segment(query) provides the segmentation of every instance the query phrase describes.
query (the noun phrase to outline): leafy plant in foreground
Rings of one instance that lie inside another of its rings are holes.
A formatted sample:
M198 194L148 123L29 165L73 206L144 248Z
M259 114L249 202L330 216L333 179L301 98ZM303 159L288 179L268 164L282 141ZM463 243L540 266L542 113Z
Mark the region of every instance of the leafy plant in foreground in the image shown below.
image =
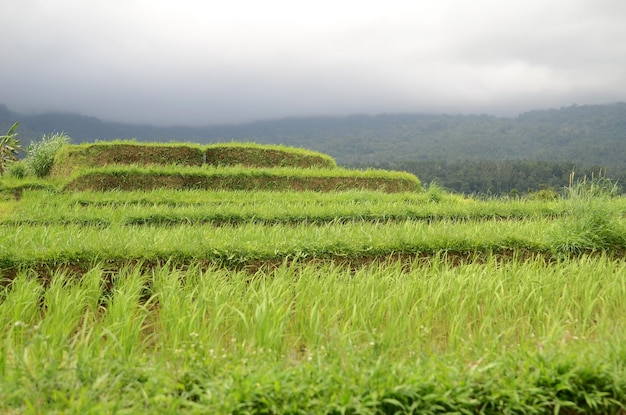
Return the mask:
M0 136L0 177L9 165L13 162L17 160L17 154L22 148L20 144L20 140L16 138L17 134L15 131L20 123L16 123L7 131L6 135Z
M27 156L26 161L28 169L36 176L40 178L47 176L50 172L54 161L54 156L59 149L70 142L71 138L66 133L55 133L48 135L44 135L40 142L34 142L29 145L27 149Z

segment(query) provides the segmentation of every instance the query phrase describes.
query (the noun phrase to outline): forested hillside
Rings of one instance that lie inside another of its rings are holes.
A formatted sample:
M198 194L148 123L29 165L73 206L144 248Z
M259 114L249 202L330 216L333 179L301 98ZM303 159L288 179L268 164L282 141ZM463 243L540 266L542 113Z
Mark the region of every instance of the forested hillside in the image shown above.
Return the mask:
M52 131L65 131L76 142L122 138L135 138L141 141L189 141L203 143L235 140L288 145L307 148L329 154L342 166L379 167L409 171L416 174L426 183L436 179L442 186L458 191L476 193L507 193L514 189L523 192L548 186L555 187L565 186L572 170L582 175L603 170L607 176L623 182L626 177L626 102L602 105L575 105L558 109L529 111L513 119L484 115L408 114L355 115L346 117L317 117L259 121L245 124L198 127L156 127L104 122L96 118L72 114L19 115L0 105L0 129L6 131L14 121L20 121L20 133L24 143Z

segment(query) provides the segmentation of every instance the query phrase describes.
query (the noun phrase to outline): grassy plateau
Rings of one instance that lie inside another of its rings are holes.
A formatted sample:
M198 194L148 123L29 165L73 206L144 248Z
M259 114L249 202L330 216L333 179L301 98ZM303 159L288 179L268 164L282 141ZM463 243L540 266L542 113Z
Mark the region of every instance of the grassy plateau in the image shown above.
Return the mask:
M0 177L0 413L19 414L59 413L284 414L626 414L626 200L588 191L589 183L574 185L558 199L476 199L448 193L434 185L422 190L418 181L399 173L346 171L330 163L326 166L275 165L276 151L293 151L299 164L305 154L291 149L230 145L218 159L237 162L207 163L207 148L193 145L144 148L145 160L132 153L145 147L124 142L111 144L112 152L103 156L105 144L70 146L59 156L48 179ZM204 177L216 173L276 182L301 177L327 177L343 185L330 189L269 187L151 186L101 188L75 185L95 173L118 177L131 174ZM348 185L354 177L399 178L419 185L405 190L390 182L377 189ZM201 154L197 166L171 163L172 154ZM114 162L88 165L85 154ZM255 164L242 162L244 157L267 158Z

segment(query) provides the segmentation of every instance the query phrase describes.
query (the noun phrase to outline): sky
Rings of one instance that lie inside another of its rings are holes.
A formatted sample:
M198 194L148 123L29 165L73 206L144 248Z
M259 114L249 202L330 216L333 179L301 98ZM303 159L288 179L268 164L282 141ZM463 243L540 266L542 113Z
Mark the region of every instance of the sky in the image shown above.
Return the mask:
M303 116L396 113L439 113L514 116L529 110L626 101L626 0L311 0L0 0L0 103L19 113L69 112L95 116L103 120L161 125L206 125Z

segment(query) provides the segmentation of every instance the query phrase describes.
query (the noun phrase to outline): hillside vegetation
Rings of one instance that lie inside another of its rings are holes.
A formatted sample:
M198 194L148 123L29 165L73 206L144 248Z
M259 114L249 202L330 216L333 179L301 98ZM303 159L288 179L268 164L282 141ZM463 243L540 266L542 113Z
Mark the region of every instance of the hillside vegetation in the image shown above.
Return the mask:
M64 146L56 155L51 173L52 177L69 177L63 188L67 190L148 190L160 188L188 189L291 190L325 191L355 189L368 189L392 192L420 190L420 181L414 176L407 173L376 170L361 171L338 168L331 157L312 151L281 146L238 143L208 145L152 144L116 141L103 143Z
M133 137L145 141L187 140L206 144L234 140L310 148L331 156L343 167L368 167L408 171L428 182L435 180L443 187L465 193L501 194L513 191L523 193L548 187L558 188L567 186L569 174L574 171L581 177L601 170L610 178L621 183L626 182L626 168L622 162L626 157L626 102L603 105L574 105L558 109L529 111L513 118L478 115L424 114L385 114L370 116L291 118L224 126L160 128L102 122L94 117L60 114L22 116L0 106L0 131L5 131L16 121L21 121L20 132L26 141L37 138L47 131L66 131L78 142L96 139L110 140L120 137Z

